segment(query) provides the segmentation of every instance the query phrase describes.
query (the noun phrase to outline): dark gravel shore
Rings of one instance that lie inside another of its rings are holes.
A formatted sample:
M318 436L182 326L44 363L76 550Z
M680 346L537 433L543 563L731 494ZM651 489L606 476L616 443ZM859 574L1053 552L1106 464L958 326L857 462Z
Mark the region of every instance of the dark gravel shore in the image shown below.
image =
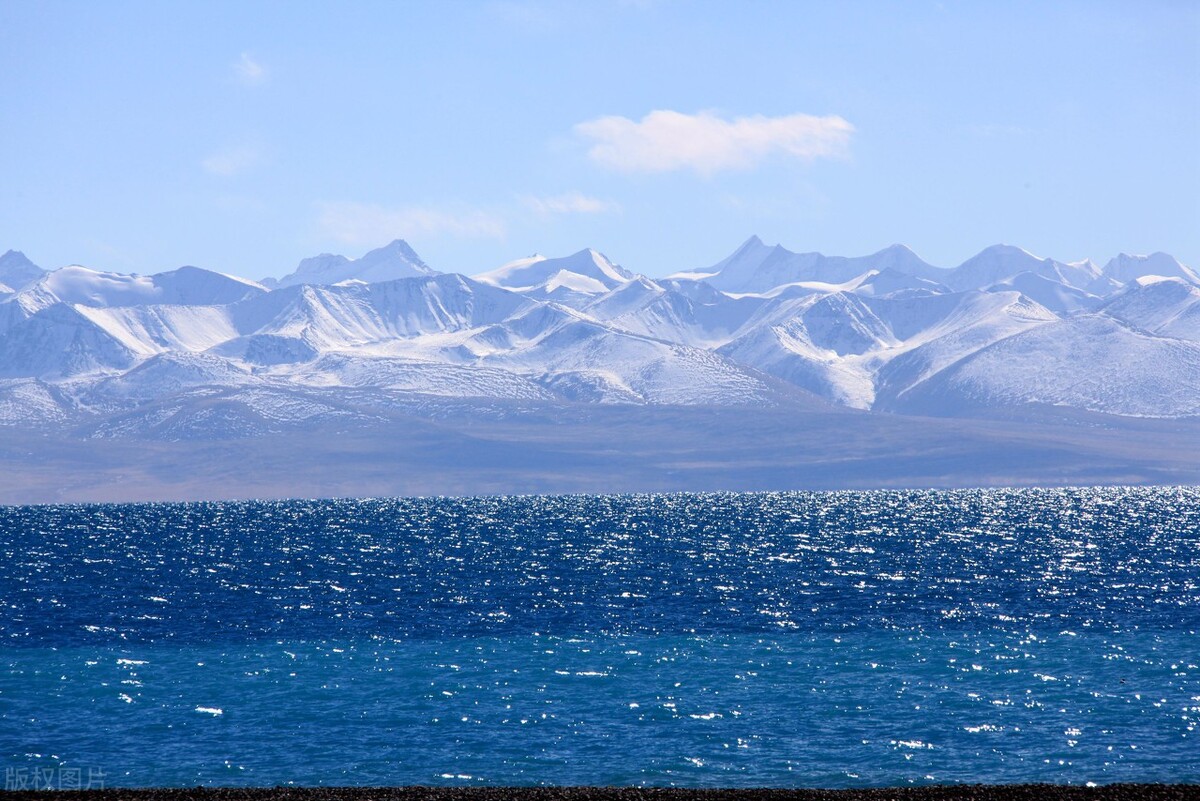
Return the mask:
M1113 801L1126 798L1138 801L1200 801L1200 785L1118 784L1091 787L1034 784L1028 785L973 785L900 788L827 790L635 788L625 787L488 787L466 788L426 787L188 788L115 789L75 791L15 791L0 793L6 801L59 801L68 793L73 801L503 801L514 799L537 801L782 801L947 801L958 798L979 801Z

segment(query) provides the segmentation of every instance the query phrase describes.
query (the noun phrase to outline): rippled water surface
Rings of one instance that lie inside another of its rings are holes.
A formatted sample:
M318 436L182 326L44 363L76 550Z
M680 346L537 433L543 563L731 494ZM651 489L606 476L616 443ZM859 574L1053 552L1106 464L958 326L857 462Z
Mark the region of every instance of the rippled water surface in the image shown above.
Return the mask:
M223 784L673 784L695 786L849 786L960 782L1200 781L1200 490L1140 489L751 494L25 507L0 507L0 761L23 776L77 768L113 786Z

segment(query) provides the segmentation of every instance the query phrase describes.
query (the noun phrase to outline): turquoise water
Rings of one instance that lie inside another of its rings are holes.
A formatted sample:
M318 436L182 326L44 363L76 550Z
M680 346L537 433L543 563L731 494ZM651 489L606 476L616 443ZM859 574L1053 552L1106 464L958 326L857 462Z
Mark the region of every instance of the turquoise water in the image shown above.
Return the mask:
M0 755L7 772L100 775L108 786L331 784L616 784L839 787L962 782L1200 781L1200 492L1190 488L698 495L42 507L0 508Z

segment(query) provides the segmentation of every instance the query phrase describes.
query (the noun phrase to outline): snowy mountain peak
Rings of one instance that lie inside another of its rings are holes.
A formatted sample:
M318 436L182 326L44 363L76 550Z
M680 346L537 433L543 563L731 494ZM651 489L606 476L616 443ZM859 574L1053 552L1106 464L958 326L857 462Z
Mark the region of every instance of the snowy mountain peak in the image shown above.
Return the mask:
M1103 275L1122 283L1126 283L1147 276L1158 276L1180 278L1194 284L1200 284L1200 278L1195 271L1184 265L1172 256L1161 251L1148 255L1133 255L1122 253L1109 261L1103 269Z
M410 245L402 239L397 239L384 246L371 251L364 255L360 261L369 262L379 259L392 258L402 258L412 263L427 267Z
M714 267L715 268L729 262L751 259L761 260L771 252L782 247L778 244L772 246L765 243L756 233L742 243L731 255Z
M224 305L241 301L265 293L267 289L254 281L194 266L186 265L171 271L159 273L149 278L158 291L159 303L186 305Z
M871 255L851 258L825 255L817 252L795 253L780 245L767 246L756 236L746 241L730 256L708 269L673 275L677 279L704 280L723 291L741 294L762 294L782 286L806 282L841 284L873 270L891 270L936 281L943 271L923 261L910 249L902 245L893 245Z
M1188 282L1181 278L1173 276L1166 276L1159 274L1151 274L1138 277L1129 282L1129 286L1146 287L1159 284L1165 284L1178 287L1188 287L1192 286Z
M634 279L634 275L594 249L584 249L568 256L556 258L537 256L510 262L494 270L474 276L475 280L498 287L571 304L603 294Z
M368 252L359 259L353 260L341 255L327 253L302 260L294 272L280 279L276 285L280 288L299 284L330 285L352 279L373 283L411 277L436 274L404 240L397 239L387 245Z
M744 274L756 270L772 252L780 248L780 245L767 246L758 235L752 235L739 246L726 258L707 269L684 271L669 275L667 280L702 280L734 274Z
M868 263L871 268L885 273L891 271L940 285L950 270L930 264L923 259L911 248L904 244L896 243L862 259Z
M634 275L610 260L601 252L588 248L571 255L562 260L565 268L592 277L607 283L605 279L619 283L623 283L633 279Z
M9 287L14 290L18 290L42 276L46 272L27 258L21 251L9 250L0 257L0 283Z
M986 248L947 274L945 284L956 290L983 289L1006 281L1024 273L1030 273L1077 290L1088 291L1095 286L1101 272L1089 261L1066 263L1037 256L1019 247L1005 244L998 244Z
M984 249L971 260L979 260L986 259L1001 260L1016 259L1035 262L1042 262L1042 258L1018 246L1001 243L997 243Z
M1022 248L1005 244L998 244L987 247L952 270L952 279L955 285L971 284L977 286L982 286L997 282L1021 272L1036 270L1043 260Z
M46 273L23 293L46 298L47 302L59 301L71 304L96 307L127 306L154 302L157 293L151 279L145 276L127 275L94 270L80 265L71 265Z

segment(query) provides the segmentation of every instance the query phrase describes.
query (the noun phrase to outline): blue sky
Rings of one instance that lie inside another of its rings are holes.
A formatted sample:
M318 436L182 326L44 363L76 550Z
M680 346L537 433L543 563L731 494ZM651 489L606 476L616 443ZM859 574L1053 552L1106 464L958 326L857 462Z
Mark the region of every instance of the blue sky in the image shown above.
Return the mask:
M559 256L591 245L634 271L655 275L712 264L754 233L792 249L858 256L901 241L935 264L951 266L998 241L1064 260L1161 250L1200 266L1200 3L969 3L629 2L231 3L35 2L0 1L0 249L20 249L45 268L79 262L96 268L147 273L192 264L254 277L285 274L303 257L321 252L360 253L403 237L436 269L474 273L535 251Z

